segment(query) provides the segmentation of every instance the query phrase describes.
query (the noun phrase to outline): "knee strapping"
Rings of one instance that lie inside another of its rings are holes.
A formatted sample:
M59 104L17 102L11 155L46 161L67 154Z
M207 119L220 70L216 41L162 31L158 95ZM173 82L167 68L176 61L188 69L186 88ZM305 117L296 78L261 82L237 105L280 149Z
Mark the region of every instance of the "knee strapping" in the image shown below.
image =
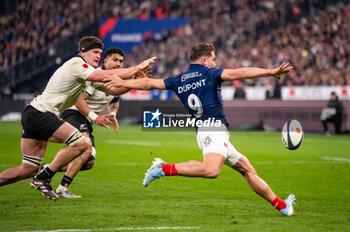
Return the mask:
M76 130L75 129L69 137L68 135L68 137L65 141L66 144L70 146L74 146L77 143L83 139L83 137L80 131Z
M96 155L96 151L95 147L92 146L91 157L92 155L95 159Z
M89 137L85 137L85 138L88 143L88 144L92 146L92 142L90 138Z
M24 155L23 153L22 163L23 163L36 167L40 167L41 164L43 159L42 157L34 156Z

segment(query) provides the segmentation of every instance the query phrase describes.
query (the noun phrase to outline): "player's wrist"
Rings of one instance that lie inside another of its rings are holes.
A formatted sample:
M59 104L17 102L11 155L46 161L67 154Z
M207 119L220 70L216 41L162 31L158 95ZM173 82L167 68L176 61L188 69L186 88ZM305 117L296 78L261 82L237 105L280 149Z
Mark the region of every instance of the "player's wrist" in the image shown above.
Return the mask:
M269 74L270 72L270 76L274 76L278 71L278 69L270 69Z
M142 70L142 63L138 64L136 67L135 65L136 71L136 73Z
M98 116L95 112L91 111L90 112L88 115L88 118L93 122L95 122L98 117Z

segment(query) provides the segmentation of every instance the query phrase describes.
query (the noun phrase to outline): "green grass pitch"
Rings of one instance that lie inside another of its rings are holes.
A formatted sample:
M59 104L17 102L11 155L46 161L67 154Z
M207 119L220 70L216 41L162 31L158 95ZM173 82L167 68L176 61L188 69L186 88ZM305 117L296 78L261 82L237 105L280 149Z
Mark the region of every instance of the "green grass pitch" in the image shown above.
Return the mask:
M118 134L100 127L95 127L95 137L98 157L95 166L92 170L79 173L70 188L71 192L84 196L80 199L60 199L55 202L43 198L39 192L29 187L30 179L25 180L0 188L0 231L7 231L182 231L339 231L350 231L350 136L326 136L306 133L301 147L295 151L289 151L282 145L280 133L254 132L240 132L232 131L230 140L237 149L248 157L258 173L271 187L278 196L285 198L290 192L296 195L295 215L288 218L283 216L267 202L252 192L242 176L225 165L218 179L167 177L152 182L148 188L141 186L145 171L150 167L153 158L160 157L167 162L177 162L202 159L201 152L197 146L194 131L163 132L143 132L140 126L121 126ZM20 143L21 127L19 122L0 122L0 171L21 163ZM50 142L44 162L49 163L61 146ZM57 173L52 182L55 189L64 173Z

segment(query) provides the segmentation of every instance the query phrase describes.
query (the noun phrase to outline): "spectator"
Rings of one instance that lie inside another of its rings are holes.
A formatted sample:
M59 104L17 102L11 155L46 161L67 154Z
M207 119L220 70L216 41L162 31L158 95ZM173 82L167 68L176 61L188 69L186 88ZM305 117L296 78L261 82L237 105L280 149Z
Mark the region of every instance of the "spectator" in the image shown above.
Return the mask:
M245 93L242 82L240 81L233 81L232 84L235 89L234 95L233 98L236 99L245 99L246 97L245 98Z
M328 102L327 107L322 110L321 116L321 120L324 128L324 133L329 134L327 122L328 123L330 122L333 123L335 127L335 131L336 135L341 133L342 115L342 104L339 100L338 97L335 92L331 92L331 98Z
M17 12L12 15L0 20L0 67L7 67L34 56L41 51L51 47L55 43L96 22L100 18L114 17L124 19L138 19L184 17L191 17L192 21L175 30L161 32L160 38L149 38L146 43L133 50L133 55L126 65L135 65L137 57L144 58L154 55L159 56L158 71L161 78L170 75L176 66L180 73L186 69L186 61L183 57L188 57L187 50L194 43L205 40L213 43L217 49L217 64L223 67L241 67L247 66L272 67L285 61L291 62L296 69L284 79L283 85L350 85L349 73L350 67L350 48L348 44L350 32L350 2L343 0L335 1L327 0L322 1L288 0L282 4L277 0L265 0L259 1L239 0L231 1L221 0L213 1L209 0L171 1L160 0L150 1L133 0L135 1L117 0L91 1L73 0L67 2L62 0L28 0L21 3ZM264 86L265 82L264 78L249 82L244 82L244 85ZM210 25L215 25L215 31Z

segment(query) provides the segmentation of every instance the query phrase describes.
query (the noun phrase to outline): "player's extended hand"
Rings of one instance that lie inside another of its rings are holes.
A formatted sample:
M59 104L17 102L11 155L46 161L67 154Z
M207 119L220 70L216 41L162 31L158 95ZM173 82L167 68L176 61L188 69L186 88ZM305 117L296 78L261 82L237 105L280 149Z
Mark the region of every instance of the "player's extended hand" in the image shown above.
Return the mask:
M110 124L113 126L116 133L118 132L119 125L117 120L115 116L116 115L110 114L109 113L111 122Z
M134 79L149 78L151 77L151 72L152 74L151 68L152 67L148 66L142 70L138 72L134 75Z
M111 117L113 115L106 114L104 115L100 115L96 118L95 123L100 126L102 126L109 130L111 129L109 127L108 124L112 124Z
M271 74L273 77L279 80L281 79L280 76L281 75L289 72L293 69L293 65L292 67L289 63L283 63L282 65L275 69L273 71Z
M151 58L150 58L137 65L137 68L141 70L142 70L149 66L150 64L155 62L157 58L158 57L153 57Z
M113 87L123 87L122 83L123 81L122 79L117 76L118 75L112 74L114 75L107 75L109 76L102 81L105 82L104 86L108 89L112 88Z

